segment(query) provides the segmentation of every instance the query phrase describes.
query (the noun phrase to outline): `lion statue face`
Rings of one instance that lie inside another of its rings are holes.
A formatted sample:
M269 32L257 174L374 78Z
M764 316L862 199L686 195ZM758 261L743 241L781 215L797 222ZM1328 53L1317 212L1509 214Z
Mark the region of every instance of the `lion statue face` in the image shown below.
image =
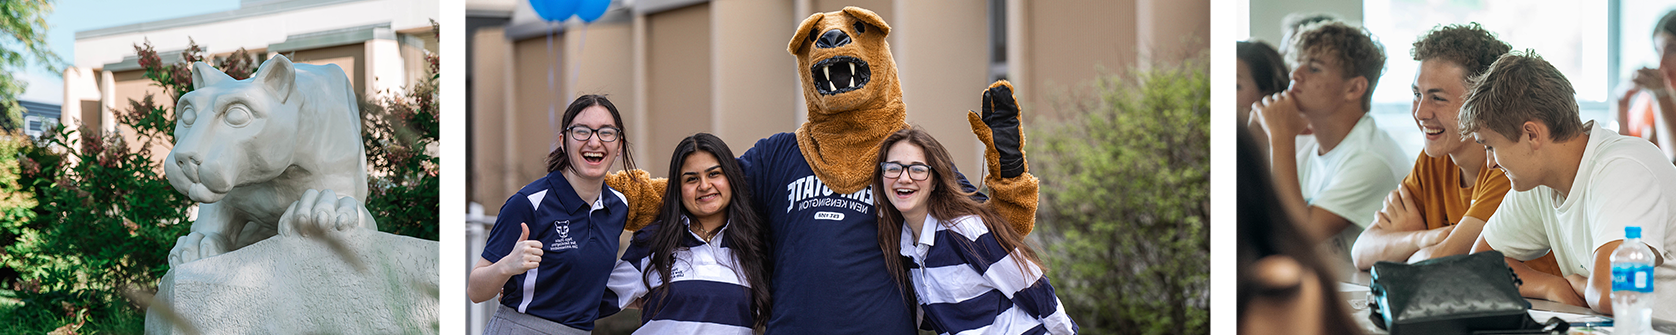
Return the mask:
M866 104L896 99L901 95L894 64L886 39L891 28L872 11L855 7L847 7L842 11L813 14L803 21L788 45L788 51L798 58L805 98L814 112L832 114L867 108Z
M165 172L172 186L197 202L212 203L220 200L236 187L268 181L276 178L292 165L302 99L292 99L296 92L296 70L291 62L283 57L277 57L262 64L250 79L236 80L204 63L195 63L193 69L194 90L182 96L177 103L176 143L164 161Z

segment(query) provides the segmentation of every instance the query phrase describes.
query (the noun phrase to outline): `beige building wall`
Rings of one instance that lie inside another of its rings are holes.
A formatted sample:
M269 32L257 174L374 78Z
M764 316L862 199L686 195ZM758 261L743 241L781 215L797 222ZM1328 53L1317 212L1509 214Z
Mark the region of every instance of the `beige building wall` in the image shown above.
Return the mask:
M499 133L503 138L504 156L522 159L506 166L509 175L502 179L509 191L502 198L510 194L529 182L547 174L546 157L559 144L557 136L559 119L569 102L564 96L569 90L564 85L563 79L569 76L569 69L562 67L563 50L559 48L564 45L566 39L562 36L554 36L552 52L548 51L546 38L535 38L515 42L511 62L513 71L518 75L512 77L507 91L512 93L512 104L507 112L508 117L502 120L505 131ZM549 86L547 75L550 68L554 79L553 86Z
M472 47L476 61L470 65L474 76L472 84L476 95L472 100L472 109L476 114L472 129L474 149L472 153L471 169L474 174L471 178L475 191L486 196L475 197L489 215L496 215L506 199L517 190L510 179L517 175L514 165L531 160L514 160L508 155L507 124L515 120L511 100L511 62L513 45L503 38L504 29L491 27L477 30Z
M367 73L366 59L368 51L364 44L353 44L283 53L295 63L302 63L319 65L330 64L335 64L342 68L352 84L356 93L361 94L363 98L372 96L368 86L372 74Z
M118 115L131 112L130 98L134 101L142 101L147 94L153 95L153 104L167 108L172 106L176 103L162 87L154 85L152 81L144 77L144 70L134 70L111 73L114 80L113 100L114 104L114 111L105 115L113 118L113 120L96 119L103 123L111 123L128 144L131 150L137 151L143 143L139 139L134 128L115 122L114 117ZM164 154L155 154L149 159L155 163L161 163L173 144L160 141L149 146L151 152ZM86 118L92 115L88 115L83 118L90 126L95 119ZM83 114L88 113L89 109L83 108Z
M969 109L981 111L982 93L989 84L988 75L989 54L988 11L984 4L967 1L932 0L928 1L901 1L895 7L903 14L898 18L885 18L893 27L891 34L899 42L891 46L899 71L909 123L923 127L948 149L959 170L976 185L985 171L980 160L983 148L972 132L965 115Z
M1138 42L1141 47L1139 51L1142 62L1166 61L1182 59L1202 53L1208 56L1209 24L1210 5L1208 1L1145 0L1137 0L1137 15Z
M630 112L637 109L634 89L633 30L630 24L597 24L581 29L566 30L564 48L567 59L565 66L573 72L571 76L563 78L571 88L563 98L564 107L582 94L601 94L611 101L624 119L624 127L631 130L634 126L634 117ZM629 144L637 159L646 155L635 150L642 145L630 139ZM644 165L643 161L635 160L636 165ZM620 162L615 167L622 168Z
M798 98L802 93L798 81L795 58L785 51L791 32L801 22L793 18L793 2L778 0L743 0L712 2L712 47L714 74L709 85L714 91L714 117L711 131L726 142L735 155L741 154L758 140L780 132L792 131L799 125L798 116L806 109ZM791 27L773 30L767 27Z
M990 17L988 1L926 0L738 0L700 2L675 8L657 8L648 12L614 12L627 18L587 25L571 22L557 39L567 60L556 76L562 100L580 93L608 93L623 115L638 167L657 177L667 176L669 155L678 140L697 132L715 132L739 155L761 138L796 129L805 116L795 59L784 48L797 24L813 12L836 11L851 5L873 10L894 28L889 42L899 70L909 122L924 127L948 147L962 172L975 181L983 176L982 149L966 122L965 111L980 109L982 91L990 82ZM1007 77L1016 84L1027 122L1036 115L1069 117L1053 108L1053 100L1087 96L1100 67L1112 73L1144 64L1147 57L1166 62L1207 48L1210 1L1126 0L1068 0L1046 1L1007 0ZM474 65L474 165L476 194L468 196L494 215L507 196L540 174L501 176L515 170L504 166L542 166L551 137L528 134L548 125L544 115L503 117L498 108L536 114L545 113L546 65L527 60L546 53L544 37L507 42L508 28L479 30ZM510 67L484 63L495 62L502 48L515 55ZM528 27L528 17L515 13L510 27ZM516 142L539 143L541 150L514 150ZM565 73L568 69L581 69L574 79Z
M644 162L642 168L656 177L666 177L671 154L678 141L695 133L713 131L712 78L715 74L711 48L711 4L700 4L649 15L646 22L647 64L646 84L647 98L646 114L648 119L646 151L638 155L637 162ZM730 142L730 147L741 145Z
M1072 98L1064 93L1088 89L1090 81L1096 78L1098 65L1109 71L1115 72L1133 64L1137 59L1136 9L1134 0L1066 0L1052 3L1024 1L1021 9L1022 23L1018 28L1022 30L1023 39L1013 43L1012 47L1017 48L1019 55L1013 62L1020 65L1013 71L1021 105L1029 113L1051 116L1063 116L1054 106L1054 101ZM1087 22L1110 22L1110 24L1092 25Z

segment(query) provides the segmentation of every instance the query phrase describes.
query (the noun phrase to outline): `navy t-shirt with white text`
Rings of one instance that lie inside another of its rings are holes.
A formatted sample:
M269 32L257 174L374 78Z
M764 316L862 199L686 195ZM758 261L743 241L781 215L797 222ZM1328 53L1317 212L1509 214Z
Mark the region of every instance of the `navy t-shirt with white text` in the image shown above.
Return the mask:
M773 271L771 276L773 312L767 327L767 334L858 334L881 335L916 333L913 312L884 266L883 253L879 247L873 195L870 187L852 194L836 194L819 180L803 157L794 134L780 133L759 141L738 159L750 183L758 209L770 225ZM963 187L971 189L962 179Z

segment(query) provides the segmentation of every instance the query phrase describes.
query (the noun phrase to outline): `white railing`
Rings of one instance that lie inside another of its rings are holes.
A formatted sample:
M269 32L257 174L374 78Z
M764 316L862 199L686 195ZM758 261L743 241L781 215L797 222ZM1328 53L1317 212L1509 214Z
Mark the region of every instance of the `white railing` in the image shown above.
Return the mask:
M484 210L481 204L473 202L469 204L466 222L466 247L467 256L465 265L468 283L469 276L472 269L481 257L481 253L486 242L487 234L494 224L496 217L484 215ZM488 319L498 306L499 299L491 299L482 303L472 303L468 300L466 323L469 335L481 335Z

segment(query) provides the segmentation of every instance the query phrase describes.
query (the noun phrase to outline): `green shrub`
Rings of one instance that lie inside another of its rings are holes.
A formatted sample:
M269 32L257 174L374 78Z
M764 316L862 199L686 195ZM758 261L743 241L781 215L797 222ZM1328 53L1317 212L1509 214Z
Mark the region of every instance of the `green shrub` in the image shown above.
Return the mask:
M1045 261L1066 310L1086 334L1184 334L1209 332L1209 249L1208 245L1209 199L1209 102L1208 65L1198 58L1179 64L1132 70L1126 74L1105 76L1097 81L1098 97L1072 103L1066 120L1037 122L1032 136L1031 167L1042 182L1038 229L1031 235L1043 241Z
M363 140L369 164L369 194L365 205L375 218L381 231L433 240L438 240L439 208L439 158L432 155L439 135L438 77L438 54L426 55L426 74L400 95L387 94L374 103L362 102ZM433 20L433 31L440 31Z
M155 290L156 280L168 271L167 254L178 238L189 232L189 209L195 204L169 184L154 156L165 154L150 151L152 143L173 143L174 122L170 108L157 105L149 94L116 115L118 123L130 127L139 143L130 143L118 134L98 134L96 125L82 125L83 131L49 130L32 143L19 137L0 141L0 189L15 187L28 190L37 203L23 208L28 223L12 222L14 207L0 204L0 212L16 237L0 236L0 241L7 241L5 266L20 272L10 286L20 304L8 312L22 324L44 327L36 330L44 333L70 321L94 323L93 330L121 326L117 332L142 332L144 313L120 294L123 289ZM217 64L239 78L250 76L250 54L241 50L226 58L206 60L200 54L203 50L193 43L182 55L182 62L164 65L149 43L135 46L146 77L165 90L172 102L191 90L190 62L203 60ZM4 177L9 170L20 176L14 180Z
M177 239L189 233L188 211L195 203L171 187L155 158L168 153L151 151L152 144L173 144L175 119L171 106L159 106L149 94L116 115L118 123L131 128L138 143L129 143L119 136L53 129L34 142L19 135L0 136L0 248L0 320L2 333L44 333L69 324L85 325L81 332L143 333L144 312L120 294L124 288L150 292L168 269L167 255ZM383 231L436 240L437 236L438 189L437 158L427 153L438 137L436 59L431 55L428 74L407 95L384 97L376 103L363 103L363 138L369 158L369 199L364 199ZM171 103L192 90L191 63L197 61L208 62L237 80L250 77L260 60L242 49L227 57L208 59L194 42L189 45L178 62L164 63L149 43L134 46L146 77L165 90Z

